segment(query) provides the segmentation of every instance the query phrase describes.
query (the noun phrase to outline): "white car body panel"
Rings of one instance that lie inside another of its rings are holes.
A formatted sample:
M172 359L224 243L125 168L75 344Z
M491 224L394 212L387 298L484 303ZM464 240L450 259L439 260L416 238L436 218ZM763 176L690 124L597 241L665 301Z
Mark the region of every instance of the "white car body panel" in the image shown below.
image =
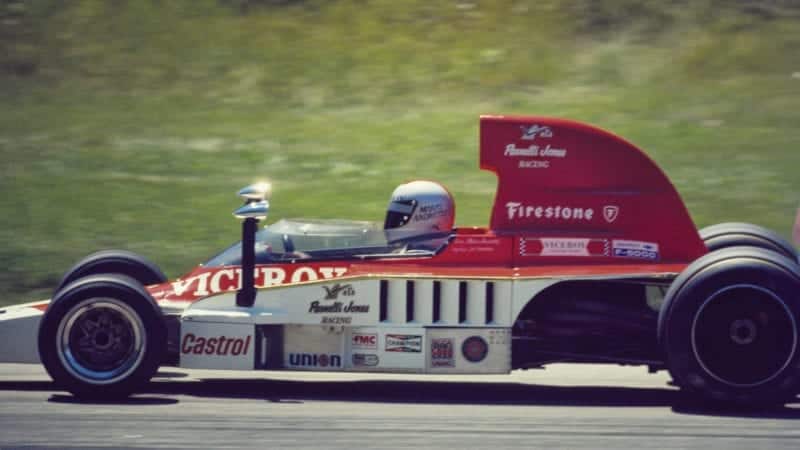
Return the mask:
M531 290L547 288L553 281L526 284L526 298L513 298L515 280L472 279L468 280L364 277L259 289L254 305L250 308L236 307L235 293L220 294L198 301L185 310L181 317L182 343L180 363L182 367L225 369L281 368L287 370L364 371L426 373L508 373L511 369L511 326L516 315L535 293ZM256 356L249 364L238 355L197 354L183 347L188 335L212 338L221 335L221 324L228 324L241 331L250 326L247 338L251 339ZM486 347L486 354L468 360L461 346L469 344ZM260 327L277 327L280 331L259 332ZM266 349L281 345L281 352ZM433 298L438 288L438 301Z
M38 348L38 335L39 325L43 312L32 306L41 304L42 302L25 304L0 309L0 321L0 361L12 363L40 363Z
M259 289L254 307L236 307L236 292L224 292L190 303L160 305L166 314L180 313L180 367L199 369L238 370L305 370L429 373L508 373L511 369L511 329L516 318L538 293L570 278L522 278L466 279L401 276L384 277L366 276L296 283ZM46 301L0 308L0 362L40 363L36 337ZM463 348L467 339L481 338L486 344L486 356L475 362L467 360ZM397 340L405 340L408 345L403 352L397 349Z

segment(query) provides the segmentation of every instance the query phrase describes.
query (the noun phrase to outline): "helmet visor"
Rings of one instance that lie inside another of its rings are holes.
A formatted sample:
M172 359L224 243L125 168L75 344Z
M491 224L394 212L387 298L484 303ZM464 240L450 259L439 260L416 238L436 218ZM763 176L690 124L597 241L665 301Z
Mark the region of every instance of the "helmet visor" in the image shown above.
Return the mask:
M407 224L412 216L416 208L416 202L412 200L407 201L392 201L388 209L384 225L384 229L389 229L401 227Z

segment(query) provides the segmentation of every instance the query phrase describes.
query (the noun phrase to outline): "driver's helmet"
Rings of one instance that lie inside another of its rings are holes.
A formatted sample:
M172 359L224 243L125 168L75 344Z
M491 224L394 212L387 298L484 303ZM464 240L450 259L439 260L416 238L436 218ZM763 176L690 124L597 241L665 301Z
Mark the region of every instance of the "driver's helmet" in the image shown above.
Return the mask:
M392 238L409 238L446 233L451 233L454 224L455 206L452 196L441 184L430 181L414 181L399 185L392 193L384 225L385 230L392 230Z

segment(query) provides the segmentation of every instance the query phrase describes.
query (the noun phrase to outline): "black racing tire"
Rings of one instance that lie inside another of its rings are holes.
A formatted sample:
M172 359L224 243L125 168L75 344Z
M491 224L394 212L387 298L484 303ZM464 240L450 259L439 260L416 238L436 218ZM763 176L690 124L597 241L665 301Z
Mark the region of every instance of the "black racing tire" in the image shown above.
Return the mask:
M82 259L66 272L56 288L56 292L76 280L90 275L115 273L125 275L135 279L141 284L146 286L166 282L167 278L157 265L145 258L133 252L122 250L103 250L91 254Z
M771 250L798 262L798 252L791 243L775 232L766 228L753 224L732 222L708 226L699 231L700 236L710 252L726 248L741 246L752 246Z
M81 278L56 293L40 322L38 348L41 361L49 374L58 386L83 399L112 399L123 398L138 390L155 374L164 355L167 341L166 325L159 308L142 284L126 275L104 274Z
M688 266L670 287L659 315L658 328L659 342L665 354L667 367L676 384L684 390L715 402L738 405L779 405L793 400L800 389L800 336L800 267L796 262L769 250L750 247L734 247L707 254Z

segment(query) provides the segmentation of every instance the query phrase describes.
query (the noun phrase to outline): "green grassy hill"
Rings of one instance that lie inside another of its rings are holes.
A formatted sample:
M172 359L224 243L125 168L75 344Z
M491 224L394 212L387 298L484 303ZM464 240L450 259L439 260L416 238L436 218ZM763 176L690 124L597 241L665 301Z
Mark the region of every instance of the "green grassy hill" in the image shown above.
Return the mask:
M174 277L238 237L238 224L229 214L239 204L234 191L255 179L269 177L275 184L272 217L343 217L380 221L393 186L411 178L433 178L445 183L456 195L459 225L486 225L495 185L494 177L477 169L477 116L482 113L516 113L560 116L587 121L622 135L644 148L666 171L684 197L698 227L732 219L759 223L787 235L800 197L800 13L792 1L704 0L700 1L566 0L524 1L302 1L298 0L226 1L11 1L0 3L0 251L2 304L45 298L69 264L98 248L126 248L150 256Z

